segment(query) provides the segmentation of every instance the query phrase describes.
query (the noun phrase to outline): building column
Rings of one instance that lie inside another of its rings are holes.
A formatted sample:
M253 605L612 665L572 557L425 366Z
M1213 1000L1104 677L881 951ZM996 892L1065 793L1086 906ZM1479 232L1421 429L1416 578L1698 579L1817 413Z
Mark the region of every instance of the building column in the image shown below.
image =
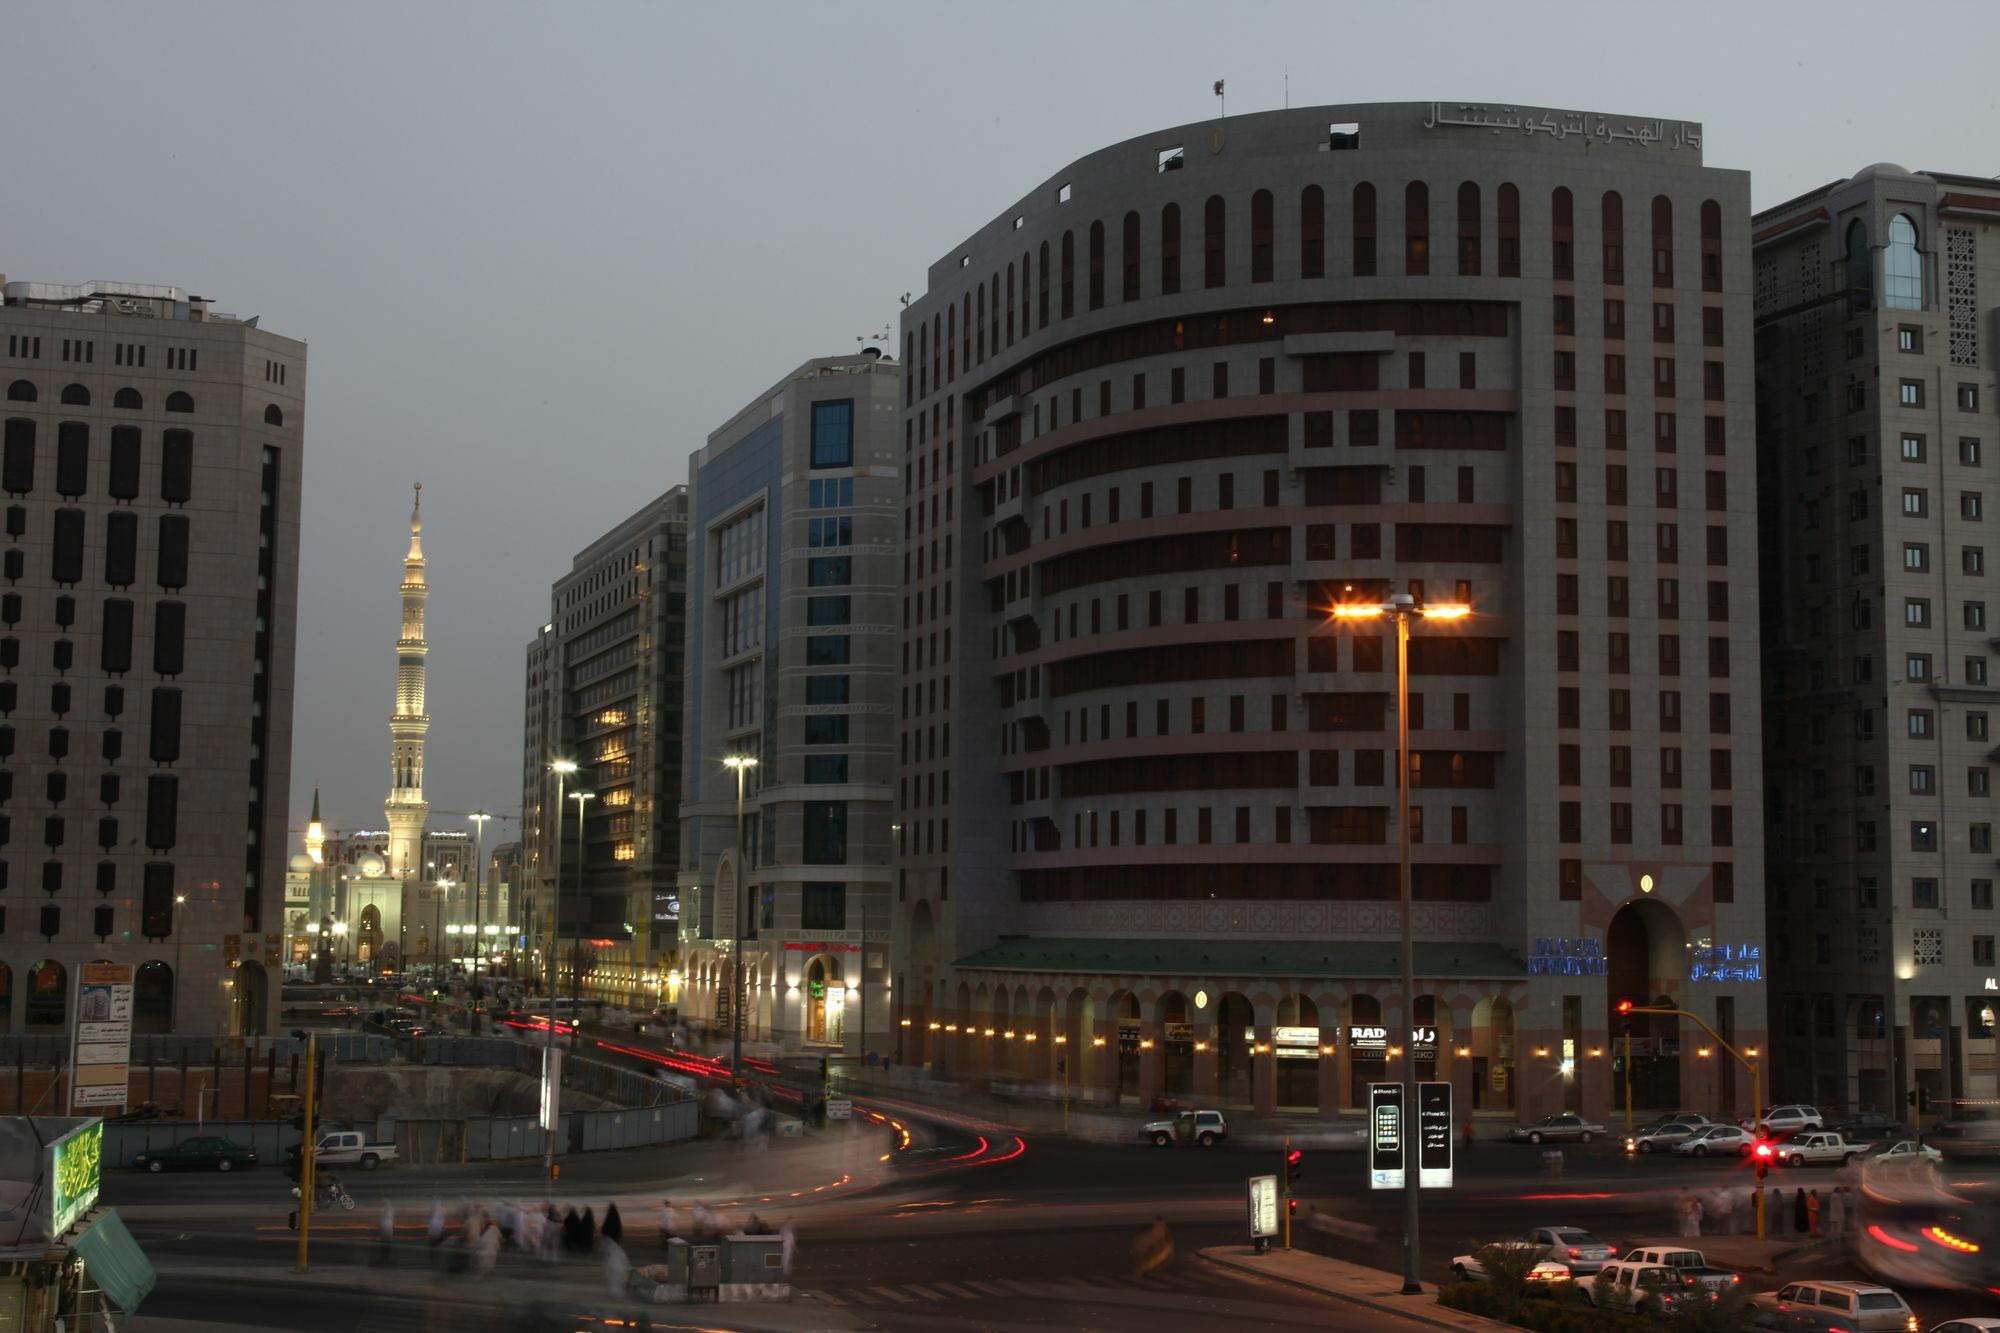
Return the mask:
M1211 1023L1196 1022L1193 1027L1194 1043L1192 1073L1193 1098L1200 1105L1214 1105L1218 1088L1218 1065L1217 1028Z
M1259 1023L1254 1028L1257 1038L1252 1051L1252 1094L1254 1111L1259 1114L1273 1114L1276 1108L1276 1057L1273 1045L1274 1029L1270 1023Z
M1164 1090L1164 1034L1161 1024L1151 1020L1142 1020L1140 1029L1141 1039L1137 1093L1141 1106L1149 1106L1153 1096Z

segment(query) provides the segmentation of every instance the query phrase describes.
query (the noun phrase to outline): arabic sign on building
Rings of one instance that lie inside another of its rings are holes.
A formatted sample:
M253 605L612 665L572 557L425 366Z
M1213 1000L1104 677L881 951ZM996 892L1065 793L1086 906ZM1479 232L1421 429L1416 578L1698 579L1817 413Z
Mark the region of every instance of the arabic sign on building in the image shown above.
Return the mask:
M1588 937L1538 937L1528 960L1528 970L1531 975L1598 976L1608 975L1608 962L1603 955L1601 940Z
M54 1141L48 1148L49 1240L60 1238L97 1200L101 1184L103 1120L93 1118L91 1122Z
M1699 123L1655 120L1632 121L1596 113L1508 106L1433 103L1422 125L1424 129L1453 128L1485 129L1494 134L1546 135L1558 141L1581 137L1594 143L1620 143L1644 149L1663 144L1673 151L1685 149L1699 153L1703 141Z
M1764 980L1762 945L1700 945L1692 949L1690 975L1691 981L1756 982Z
M1351 1025L1349 1029L1349 1045L1352 1052L1362 1055L1378 1055L1386 1052L1388 1044L1387 1027L1378 1025ZM1434 1055L1438 1035L1436 1026L1419 1026L1413 1029L1413 1044L1417 1058L1429 1058Z
M129 1078L133 968L130 964L91 963L78 970L76 1009L77 1018L72 1034L71 1061L71 1102L73 1108L123 1107L126 1103Z

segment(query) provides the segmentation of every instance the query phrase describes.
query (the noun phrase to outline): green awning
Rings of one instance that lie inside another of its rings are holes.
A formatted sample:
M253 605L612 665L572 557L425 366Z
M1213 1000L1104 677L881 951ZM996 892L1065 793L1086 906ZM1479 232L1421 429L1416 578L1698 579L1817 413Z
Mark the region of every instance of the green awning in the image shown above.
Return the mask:
M135 1312L141 1302L156 1284L156 1273L143 1251L114 1210L106 1209L75 1242L74 1249L84 1262L86 1272L117 1306L129 1315Z

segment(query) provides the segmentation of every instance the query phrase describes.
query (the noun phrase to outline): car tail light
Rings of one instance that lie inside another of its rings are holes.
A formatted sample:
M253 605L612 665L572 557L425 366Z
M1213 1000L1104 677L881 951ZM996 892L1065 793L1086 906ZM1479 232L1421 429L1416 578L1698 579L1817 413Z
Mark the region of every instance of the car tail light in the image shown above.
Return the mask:
M1575 1247L1571 1247L1568 1251L1569 1257L1574 1258L1581 1257L1581 1251Z
M1942 1246L1963 1253L1979 1253L1981 1248L1978 1244L1935 1226L1923 1228L1921 1235Z
M1606 1248L1607 1257L1615 1256L1618 1252L1616 1247L1612 1245L1607 1245Z

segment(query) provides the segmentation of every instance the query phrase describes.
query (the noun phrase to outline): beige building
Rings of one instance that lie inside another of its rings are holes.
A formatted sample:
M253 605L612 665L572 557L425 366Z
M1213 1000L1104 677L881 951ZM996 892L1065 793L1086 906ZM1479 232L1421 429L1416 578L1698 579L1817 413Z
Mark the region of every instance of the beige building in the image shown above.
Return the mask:
M1996 384L1996 307L2000 307L2000 182L1879 164L1758 214L1753 221L1768 776L1770 787L1769 897L1775 1002L1776 1096L1905 1115L1910 1091L1991 1101L2000 1091L1994 1008L2000 1003L1993 782L2000 760L2000 586L1994 582L2000 547L1987 507L2000 507L2000 384Z
M285 797L289 782L306 347L169 286L0 282L0 369L5 539L0 556L0 898L12 929L0 935L0 1027L15 1032L61 1031L77 964L102 958L136 965L136 1029L196 1033L269 1031L284 945Z

